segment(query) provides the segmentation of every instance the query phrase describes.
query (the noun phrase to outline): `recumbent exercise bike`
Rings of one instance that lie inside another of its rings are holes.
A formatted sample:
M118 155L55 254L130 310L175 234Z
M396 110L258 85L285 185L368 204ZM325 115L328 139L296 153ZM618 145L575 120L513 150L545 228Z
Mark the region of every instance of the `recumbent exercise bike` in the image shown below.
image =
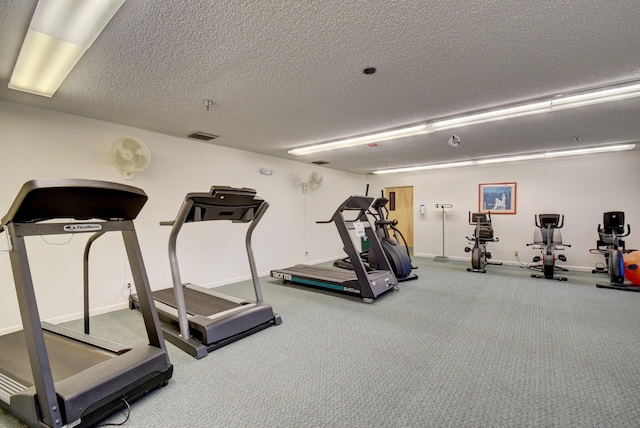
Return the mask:
M566 281L567 277L555 276L555 270L567 271L567 269L555 265L556 259L566 263L566 256L563 254L555 255L555 251L559 250L563 250L571 245L563 243L560 229L564 226L564 215L556 214L539 214L534 216L535 227L534 232L534 242L526 245L541 250L541 256L535 256L532 261L536 263L543 262L534 266L527 266L531 269L541 271L543 275L537 274L532 274L531 277Z
M599 237L597 244L597 248L589 250L593 254L602 254L605 258L605 264L598 263L591 273L607 273L609 277L609 283L597 283L596 286L600 288L608 288L635 291L640 291L640 287L631 287L625 283L625 271L623 255L626 253L625 241L620 238L630 235L630 225L626 224L626 234L625 231L625 216L624 212L615 211L603 213L603 222L602 226L599 224L597 229Z
M469 212L469 224L475 226L473 237L466 237L469 241L474 243L473 248L465 247L465 252L471 252L471 261L472 267L466 270L472 272L486 273L486 264L499 265L503 263L489 261L492 257L490 252L487 251L486 247L488 242L497 242L500 240L494 234L490 212L486 213L473 213Z

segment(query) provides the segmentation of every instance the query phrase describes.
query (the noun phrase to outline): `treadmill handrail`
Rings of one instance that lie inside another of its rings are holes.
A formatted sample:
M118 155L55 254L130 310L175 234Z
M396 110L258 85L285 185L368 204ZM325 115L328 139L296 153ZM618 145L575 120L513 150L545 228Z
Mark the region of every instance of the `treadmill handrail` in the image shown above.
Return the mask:
M395 284L397 285L397 281L386 256L381 246L380 241L372 227L367 213L373 197L350 196L335 212L332 218L335 224L344 246L344 250L352 262L352 266L360 284L368 284L369 280L369 275L359 255L359 251L355 247L349 233L350 227L355 221L359 221L368 226L364 228L365 234L370 244L370 248L379 264L378 271L387 271L392 277ZM344 210L359 210L356 220L346 220L343 214ZM361 290L363 297L369 298L368 292Z
M94 241L106 233L103 231L99 231L90 236L85 246L83 261L83 291L84 293L83 300L84 332L86 334L90 334L90 319L89 296L89 256L91 247Z
M178 319L181 337L185 340L190 339L190 330L187 317L185 300L179 268L176 249L177 237L181 229L184 224L193 204L192 199L186 198L183 203L172 227L169 238L168 249L169 259L174 289L174 293L178 310Z
M263 297L251 244L252 235L253 231L269 206L267 202L255 196L255 190L246 188L236 189L225 186L212 186L210 194L196 193L187 194L173 224L169 238L168 249L174 292L175 301L178 311L178 322L182 338L186 340L191 337L182 282L176 248L178 235L183 225L188 222L197 204L193 195L212 198L212 201L221 201L225 198L215 198L215 196L238 195L252 198L252 204L234 205L228 206L247 210L242 218L247 218L246 222L251 222L246 234L245 244L257 303L263 303ZM229 218L220 217L191 221L218 220L230 220ZM228 205L211 203L206 205L212 207L227 207ZM236 222L239 220L231 219Z
M255 228L270 205L264 200L259 207L252 222L247 231L245 242L246 249L249 262L252 279L257 302L259 303L263 303L263 297L260 284L252 248L252 235Z

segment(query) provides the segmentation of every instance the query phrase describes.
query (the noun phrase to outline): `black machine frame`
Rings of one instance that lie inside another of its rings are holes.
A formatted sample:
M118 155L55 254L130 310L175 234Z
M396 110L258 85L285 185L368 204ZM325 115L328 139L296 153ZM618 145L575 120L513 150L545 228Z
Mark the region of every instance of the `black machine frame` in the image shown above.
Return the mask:
M556 214L538 214L534 216L534 222L536 229L534 233L534 243L528 243L527 246L532 246L532 248L541 250L541 256L534 257L533 261L536 262L542 261L542 265L536 266L530 266L530 268L541 271L543 275L537 274L531 274L531 277L539 278L552 279L566 282L567 278L563 276L555 276L555 270L569 271L565 268L560 267L555 264L556 258L561 261L566 262L566 257L562 253L556 257L555 251L561 251L572 245L563 243L561 235L559 231L564 225L564 215ZM555 242L558 236L560 237L559 242ZM540 236L536 237L539 232Z
M187 194L175 219L159 223L164 226L171 226L168 247L169 260L172 274L173 292L169 293L165 290L158 290L153 293L156 308L160 316L162 329L166 340L198 359L206 356L210 352L268 327L281 324L281 317L273 312L272 307L264 302L252 248L252 234L269 206L266 201L256 196L256 190L247 188L237 188L215 185L207 192L191 193ZM235 223L250 223L246 233L245 244L256 301L244 300L193 284L184 284L181 277L176 247L178 235L185 223L225 220ZM132 294L130 301L132 309L138 307L137 296ZM190 297L185 297L186 291Z
M30 426L44 427L89 426L125 405L123 400L134 400L151 390L168 382L173 372L160 330L159 319L152 302L150 288L133 222L148 197L142 190L130 186L92 180L59 179L55 180L35 180L25 183L7 214L2 220L3 229L11 239L9 253L23 329L0 337L0 406ZM141 296L142 314L149 344L142 343L127 347L41 321L28 259L25 237L93 232L97 230L103 233L119 231L122 235L136 290ZM96 365L80 361L85 356L87 360L98 354L106 354L105 360ZM40 222L57 219L72 219L65 222ZM26 355L23 362L16 360L16 355Z
M625 213L621 211L612 211L603 213L603 222L601 226L599 223L597 231L599 238L597 242L597 248L589 251L593 254L602 254L605 258L605 266L597 266L591 273L607 273L609 278L609 283L597 283L596 287L640 292L640 287L632 284L625 281L624 253L627 253L626 249L625 240L619 239L630 235L631 231L631 226L627 224L625 233Z
M380 295L392 290L398 290L398 281L391 268L374 228L367 215L367 211L374 198L366 196L350 196L337 208L330 220L315 222L321 224L334 223L338 231L348 258L352 261L353 271L328 267L304 265L297 265L289 268L272 270L271 277L279 279L285 283L319 288L359 297L366 303L371 303ZM358 229L366 236L370 244L370 249L378 261L378 270L368 271L365 266L351 238L350 231ZM345 212L356 212L355 219L345 219Z
M391 268L399 282L414 280L419 277L415 274L411 271L418 268L412 265L410 251L406 240L401 231L396 228L397 220L392 221L388 219L388 211L386 207L389 200L383 196L374 200L367 212L374 218L375 230ZM367 271L372 271L378 269L378 263L374 253L368 250L358 253ZM349 257L345 257L334 261L333 265L340 268L354 270ZM391 237L390 229L393 234Z
M473 237L466 237L466 239L474 244L472 248L465 246L465 252L470 252L472 267L467 269L468 272L487 273L485 268L487 264L496 265L502 265L501 262L490 261L491 257L491 253L487 251L486 247L488 242L498 242L499 238L495 237L490 212L483 213L477 212L473 213L469 211L469 224L475 226Z

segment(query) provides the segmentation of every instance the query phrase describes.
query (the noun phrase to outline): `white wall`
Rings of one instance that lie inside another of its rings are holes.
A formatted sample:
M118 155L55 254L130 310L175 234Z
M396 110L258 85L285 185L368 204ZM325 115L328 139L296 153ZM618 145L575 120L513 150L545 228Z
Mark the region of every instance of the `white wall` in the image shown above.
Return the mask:
M268 270L300 263L330 260L343 252L336 229L331 225L316 225L314 221L328 219L339 204L350 194L360 194L365 186L365 177L305 164L159 134L143 130L0 101L0 142L3 156L0 192L0 217L6 213L23 183L35 178L85 178L126 183L143 189L150 197L135 223L152 289L170 287L171 277L167 253L168 227L159 227L159 221L174 219L186 193L206 191L214 184L253 188L271 205L254 233L253 248L259 274L268 274ZM82 254L88 234L76 234L66 246L69 236L53 236L28 238L27 245L42 319L58 321L80 317L82 309ZM183 281L208 286L214 286L250 278L244 243L247 225L224 222L185 225L178 240L178 251ZM125 307L131 276L127 266L122 240L117 234L108 234L94 243L91 262L91 308L97 313ZM139 137L149 148L152 155L150 167L127 182L110 158L110 150L112 142L123 136ZM20 323L8 254L0 255L0 331L12 329ZM324 174L323 187L304 195L301 184L316 169ZM258 172L261 167L274 169L275 175L265 177ZM0 247L6 247L2 236Z
M608 211L625 211L626 221L632 228L632 234L626 239L628 248L640 248L640 231L633 232L640 227L640 202L638 187L640 180L640 151L608 153L490 165L381 176L378 188L409 185L414 186L414 208L415 254L430 257L442 254L442 214L434 205L438 203L453 203L453 211L446 213L445 252L451 259L469 260L470 256L463 251L468 242L465 238L473 233L473 227L468 224L468 211L478 211L478 183L517 182L517 213L513 215L492 215L494 230L500 241L487 245L494 259L517 264L513 254L516 249L522 262L527 263L539 252L525 245L533 240L534 215L541 213L557 213L565 215L565 225L562 232L564 242L573 245L564 252L567 258L567 266L590 271L596 262L603 262L603 256L589 254L589 249L594 248L597 240L597 226L602 223L602 213ZM418 213L420 203L427 207L425 216Z
M636 186L640 177L640 151L615 153L385 176L366 177L94 120L0 101L0 141L3 157L0 192L0 216L5 214L23 183L34 178L86 178L127 183L145 189L150 199L135 222L152 288L159 289L171 285L166 244L170 228L158 226L159 221L174 219L186 192L207 191L212 184L252 187L271 205L254 234L254 251L259 273L265 276L272 268L331 260L343 254L340 240L334 225L317 225L314 221L329 219L338 205L349 195L363 193L367 182L372 184L369 195L376 195L386 186L414 186L415 254L431 257L442 253L441 216L435 203L452 203L455 209L447 215L445 253L453 259L469 260L463 250L473 229L467 222L468 212L478 209L478 183L517 181L517 215L495 215L494 226L500 241L489 246L495 259L515 263L513 251L518 250L522 261L528 261L537 253L525 245L532 241L534 213L557 212L565 215L564 240L574 246L565 252L569 265L588 270L603 257L588 254L597 239L596 229L604 211L623 210L631 226L640 227L640 203ZM77 234L67 245L68 236L35 237L27 241L42 319L58 321L81 317L82 253L88 234ZM213 222L185 226L177 243L183 280L207 286L221 285L250 277L243 245L247 225ZM131 280L121 239L113 234L101 238L94 244L91 267L91 304L94 314L126 306L127 285ZM152 152L152 165L130 182L125 181L109 155L112 142L123 136L133 136L145 142ZM0 255L0 333L13 329L20 323L8 256ZM315 169L325 174L321 189L303 195L300 185ZM640 231L627 238L628 247L640 248ZM259 175L260 167L274 169L274 176ZM428 207L425 216L418 213L420 203Z

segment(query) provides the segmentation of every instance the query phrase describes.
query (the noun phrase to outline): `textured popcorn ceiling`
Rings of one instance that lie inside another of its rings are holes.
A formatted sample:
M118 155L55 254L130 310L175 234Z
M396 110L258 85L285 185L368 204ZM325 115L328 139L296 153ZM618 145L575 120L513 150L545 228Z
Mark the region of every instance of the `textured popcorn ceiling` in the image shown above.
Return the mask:
M330 168L365 173L376 169L569 147L640 140L640 98L543 115L469 127L379 144L301 157L287 155L289 148L336 138L554 94L640 78L640 1L580 0L549 1L389 0L299 0L205 1L128 0L53 97L49 99L7 89L7 84L37 1L33 0L0 0L0 99L95 118L182 137L196 130L221 135L213 143L305 162L327 160ZM464 147L455 150L445 145L452 132L460 136ZM372 66L379 71L369 76L361 71ZM206 97L215 102L207 112L203 101Z

